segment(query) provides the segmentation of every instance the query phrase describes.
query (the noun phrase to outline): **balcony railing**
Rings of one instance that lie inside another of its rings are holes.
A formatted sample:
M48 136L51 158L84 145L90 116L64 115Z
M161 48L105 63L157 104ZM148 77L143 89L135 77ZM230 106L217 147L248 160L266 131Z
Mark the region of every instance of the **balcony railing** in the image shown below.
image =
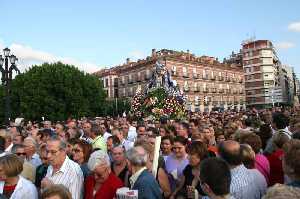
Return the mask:
M148 74L149 75L145 74L144 77L145 80L149 80L150 79L150 75Z
M200 91L199 87L194 87L193 91L195 92L199 92Z
M224 89L219 89L219 93L224 93Z
M204 88L203 91L204 93L208 93L209 91L209 89L208 88Z
M195 79L199 79L199 74L193 74L193 78Z
M189 78L189 74L187 73L183 73L182 77L183 76L185 78Z
M189 91L189 87L186 87L185 85L184 90L184 91L188 92Z
M222 76L218 76L218 80L220 81L224 81L224 77Z

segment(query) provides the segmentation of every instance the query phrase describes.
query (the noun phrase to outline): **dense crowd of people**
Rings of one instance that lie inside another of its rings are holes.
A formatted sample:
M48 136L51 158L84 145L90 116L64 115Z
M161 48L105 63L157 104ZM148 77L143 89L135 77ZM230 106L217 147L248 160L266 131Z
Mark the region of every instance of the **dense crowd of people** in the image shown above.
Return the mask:
M108 117L73 119L65 121L45 121L41 122L25 121L13 124L0 130L0 198L25 199L33 199L37 198L48 199L115 199L118 188L127 187L132 190L138 190L138 199L153 199L208 198L213 199L232 198L239 199L300 198L300 111L299 107L287 108L276 107L271 109L216 112L204 113L191 113L186 120L173 120L163 117L159 120L148 118L138 120L128 117ZM159 155L156 153L158 136L161 136Z

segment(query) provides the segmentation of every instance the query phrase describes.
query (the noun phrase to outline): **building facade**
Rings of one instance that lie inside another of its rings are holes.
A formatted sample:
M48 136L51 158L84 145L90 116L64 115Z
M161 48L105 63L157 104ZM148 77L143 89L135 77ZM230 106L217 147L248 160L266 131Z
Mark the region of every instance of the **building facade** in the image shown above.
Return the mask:
M281 64L278 58L275 50L271 41L265 40L250 40L242 43L242 59L245 77L246 102L248 106L264 107L265 106L283 102L283 98L282 91L280 75L281 71Z
M152 75L156 61L159 61L165 65L170 73L172 78L176 83L182 93L186 96L187 102L187 109L191 111L210 111L214 108L225 109L238 109L245 108L245 85L243 69L234 64L230 64L220 63L216 58L207 56L197 57L189 52L181 52L164 49L157 51L153 48L151 56L133 63L128 58L125 64L100 71L95 74L102 79L105 91L107 89L109 98L128 98L133 97L139 87L142 89L146 86Z

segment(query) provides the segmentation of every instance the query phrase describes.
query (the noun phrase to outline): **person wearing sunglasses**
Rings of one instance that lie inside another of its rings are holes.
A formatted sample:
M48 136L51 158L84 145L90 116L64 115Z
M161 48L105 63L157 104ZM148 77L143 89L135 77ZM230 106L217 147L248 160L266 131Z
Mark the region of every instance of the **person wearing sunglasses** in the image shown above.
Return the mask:
M20 158L20 159L23 163L23 170L20 175L28 180L29 180L34 183L36 175L35 166L29 162L25 160L26 156L25 149L24 145L20 144L15 144L14 146L13 144L12 150L11 152Z

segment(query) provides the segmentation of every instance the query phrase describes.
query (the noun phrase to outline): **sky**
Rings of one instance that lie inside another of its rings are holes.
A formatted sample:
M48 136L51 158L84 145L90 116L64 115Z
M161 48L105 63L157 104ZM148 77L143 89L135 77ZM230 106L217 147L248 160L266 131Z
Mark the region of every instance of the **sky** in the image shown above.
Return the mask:
M230 55L232 51L238 51L241 47L241 41L255 36L256 39L267 39L272 41L276 47L281 62L294 67L298 78L300 74L300 0L277 1L271 0L254 0L250 1L236 0L136 0L112 0L108 1L100 0L53 0L49 1L33 0L0 0L1 25L0 32L0 50L8 46L19 59L18 65L22 72L33 64L59 61L77 66L81 70L88 72L94 72L105 67L109 67L124 63L127 57L133 60L144 58L151 54L151 49L169 49L181 51L189 50L197 56L207 55L217 57L221 60Z

